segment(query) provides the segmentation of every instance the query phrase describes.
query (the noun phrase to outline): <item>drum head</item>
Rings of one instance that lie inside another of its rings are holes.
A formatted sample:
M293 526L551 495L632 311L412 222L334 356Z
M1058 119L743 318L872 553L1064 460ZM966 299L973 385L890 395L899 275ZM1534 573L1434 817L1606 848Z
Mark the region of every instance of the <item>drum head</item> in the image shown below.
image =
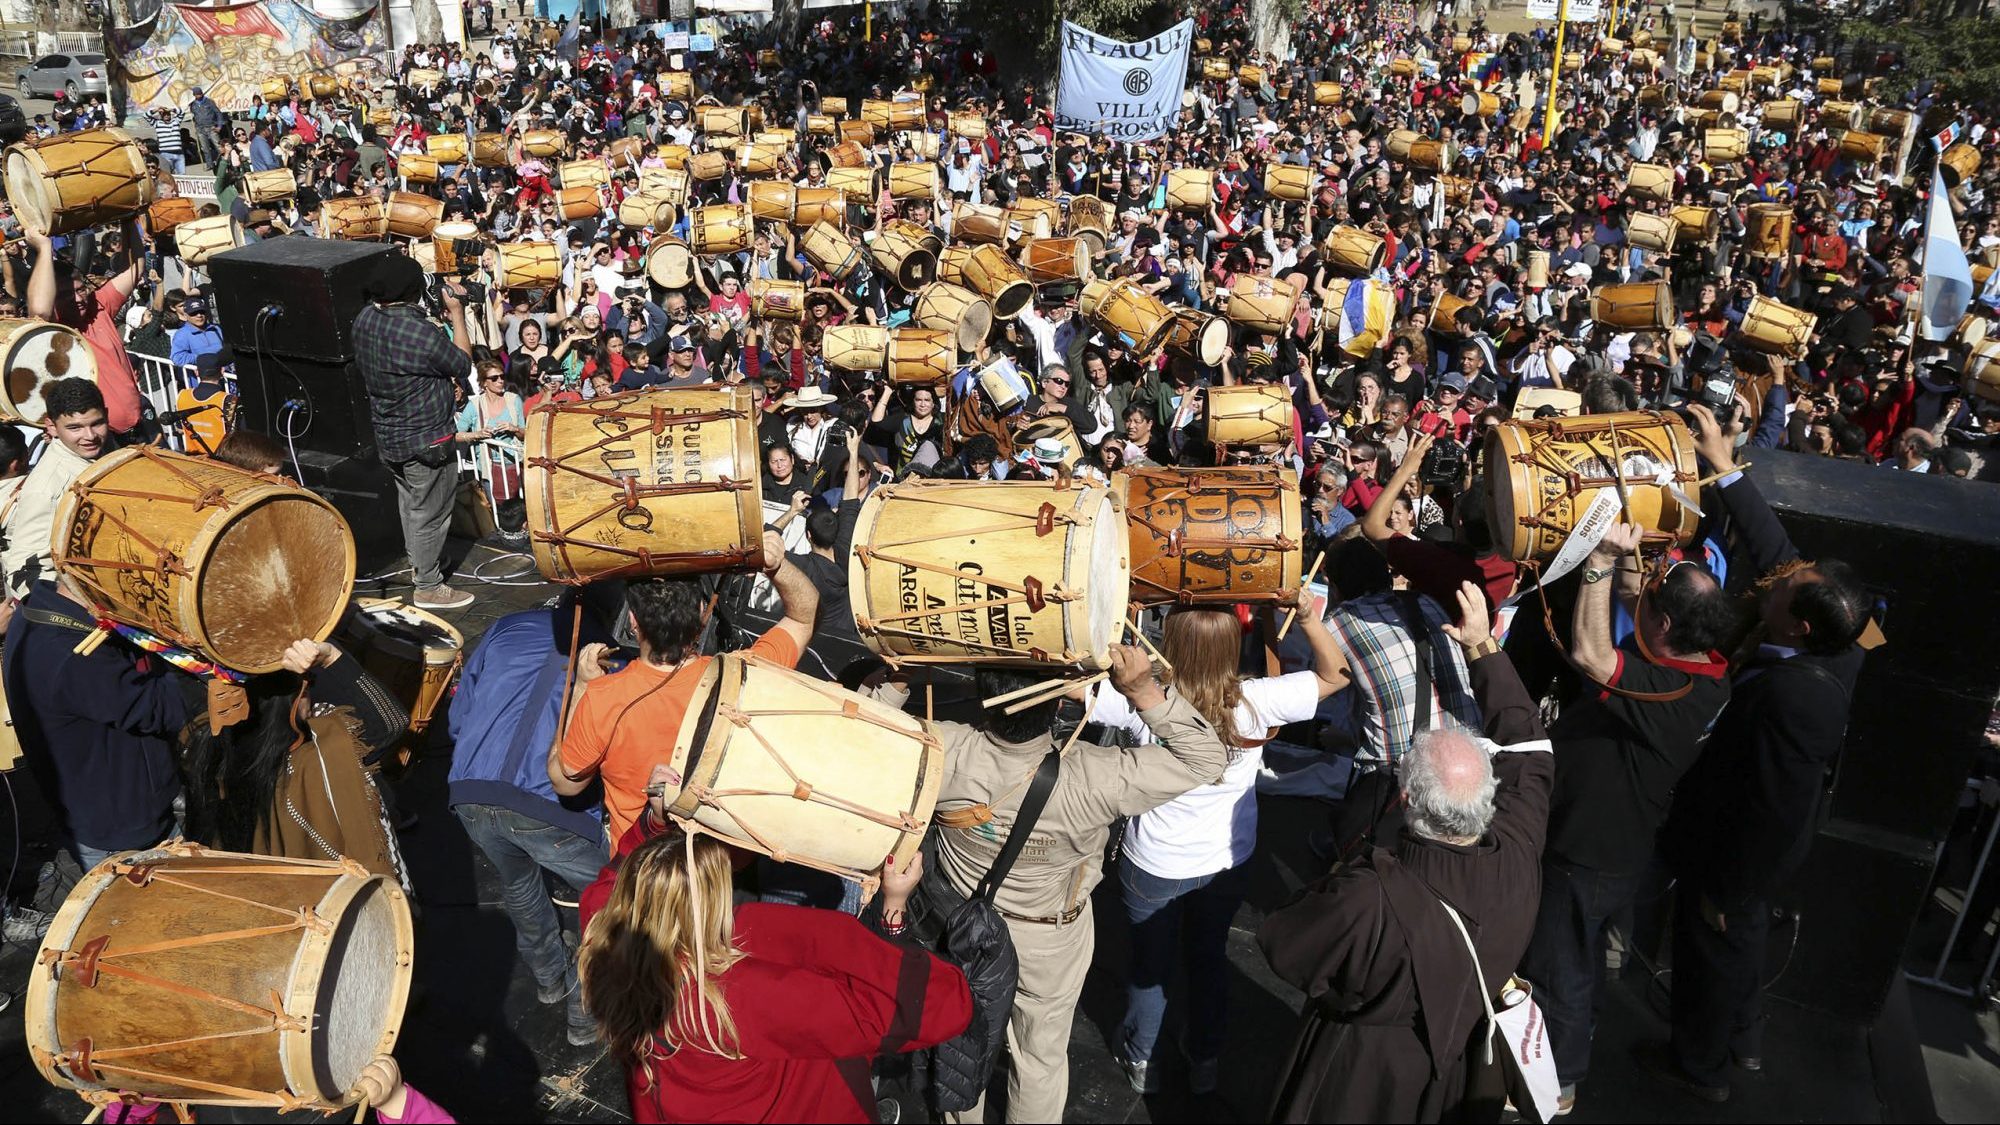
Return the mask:
M409 909L401 894L382 879L377 877L364 884L339 913L339 921L326 946L323 961L312 969L318 977L313 1006L317 1027L311 1043L311 1081L300 1083L306 1075L289 1074L298 1092L313 1092L328 1103L339 1104L373 1058L392 1050L402 1020L409 984L408 959L413 950ZM327 898L345 897L349 886L342 883Z
M59 379L75 377L97 382L97 365L94 355L82 337L74 331L58 325L38 322L13 322L21 326L5 339L5 370L4 395L0 395L0 417L32 425L43 423L46 417L46 406L42 396L48 385Z
M1206 318L1197 331L1193 350L1198 361L1205 366L1218 367L1223 361L1229 338L1229 328L1227 320L1217 317Z
M39 232L47 231L49 223L49 207L43 191L43 180L36 163L25 151L7 152L4 169L4 183L7 195L16 216L25 228Z
M254 673L277 669L285 649L300 637L325 638L344 615L354 574L353 536L345 521L330 505L304 492L285 490L237 511L214 537L204 559L189 561L199 572L198 609L214 655L230 667Z
M1110 646L1118 642L1125 624L1130 591L1130 562L1129 541L1118 489L1087 492L1085 497L1095 497L1095 503L1083 502L1084 512L1092 517L1089 525L1091 532L1086 589L1089 593L1087 625L1091 634L1086 638L1074 638L1107 668Z
M1487 486L1488 525L1494 547L1511 560L1516 554L1518 520L1515 505L1513 470L1506 447L1508 428L1501 425L1490 430L1485 440L1483 473Z

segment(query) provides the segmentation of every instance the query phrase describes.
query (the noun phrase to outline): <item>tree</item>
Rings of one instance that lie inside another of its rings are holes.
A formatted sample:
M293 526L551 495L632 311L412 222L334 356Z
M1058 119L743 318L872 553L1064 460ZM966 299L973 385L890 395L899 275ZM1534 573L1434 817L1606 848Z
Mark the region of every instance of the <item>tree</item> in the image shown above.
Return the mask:
M1108 37L1129 40L1145 38L1161 32L1187 16L1193 8L1192 0L1008 0L967 4L958 10L981 35L1000 68L1002 81L1010 86L1033 85L1052 91L1056 76L1061 23L1066 19Z
M1844 20L1840 26L1841 38L1872 53L1891 46L1903 55L1903 63L1886 75L1886 94L1898 99L1920 79L1936 78L1947 98L1974 104L2000 97L2000 37L1983 17L1951 18L1934 24L1911 20L1880 22L1864 19ZM1945 10L1950 5L1940 4L1938 10Z

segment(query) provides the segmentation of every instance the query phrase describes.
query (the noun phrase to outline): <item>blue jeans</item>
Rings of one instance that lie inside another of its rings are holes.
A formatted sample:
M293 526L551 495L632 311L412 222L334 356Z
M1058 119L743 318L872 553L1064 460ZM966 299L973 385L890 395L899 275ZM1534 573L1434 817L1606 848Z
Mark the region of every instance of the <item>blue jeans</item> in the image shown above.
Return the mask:
M184 156L179 153L162 153L157 154L160 167L165 170L175 174L181 174L185 172L185 165Z
M1553 1048L1559 1080L1566 1087L1585 1078L1591 1058L1595 999L1604 961L1605 925L1633 901L1646 878L1646 873L1612 874L1565 862L1552 856L1544 859L1541 897L1534 933L1522 963L1522 973L1532 984L1535 997L1543 1013Z
M468 835L496 866L503 882L503 904L517 932L517 949L542 988L564 982L574 994L575 970L562 940L562 925L542 880L545 869L579 890L593 882L608 859L604 845L503 806L467 803L453 806Z
M1240 866L1215 874L1185 879L1163 879L1146 872L1128 859L1120 864L1122 897L1131 933L1131 957L1128 1004L1116 1048L1128 1061L1151 1062L1166 1009L1165 985L1180 960L1186 964L1188 982L1186 1047L1191 1058L1199 1062L1220 1057L1224 1037L1229 973L1227 946L1230 925L1244 896L1247 868Z

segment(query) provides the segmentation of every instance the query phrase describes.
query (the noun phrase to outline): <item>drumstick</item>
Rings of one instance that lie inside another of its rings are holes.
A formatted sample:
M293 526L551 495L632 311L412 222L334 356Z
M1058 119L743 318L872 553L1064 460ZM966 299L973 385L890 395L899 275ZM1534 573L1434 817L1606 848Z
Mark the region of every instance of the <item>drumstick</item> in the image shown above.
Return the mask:
M1064 677L1058 676L982 700L982 707L988 708L1030 695L1039 694L1056 684L1067 684L1068 680Z
M1089 686L1108 677L1109 672L1101 672L1079 681L1061 681L1039 695L1021 699L1008 705L1004 710L1004 714L1013 714L1048 702L1068 694L1074 690Z
M83 1125L91 1125L100 1120L105 1113L107 1103L100 1102L95 1105L83 1121Z
M1276 641L1283 641L1298 614L1298 605L1289 608L1276 634ZM1321 550L1300 588L1310 585L1319 573L1329 551Z
M357 1103L355 1115L352 1120L357 1125L365 1121L367 1113L370 1107L370 1099L364 1095Z
M1158 664L1165 670L1169 672L1173 672L1173 666L1160 650L1156 648L1136 622L1128 620L1126 624L1129 631L1151 655Z

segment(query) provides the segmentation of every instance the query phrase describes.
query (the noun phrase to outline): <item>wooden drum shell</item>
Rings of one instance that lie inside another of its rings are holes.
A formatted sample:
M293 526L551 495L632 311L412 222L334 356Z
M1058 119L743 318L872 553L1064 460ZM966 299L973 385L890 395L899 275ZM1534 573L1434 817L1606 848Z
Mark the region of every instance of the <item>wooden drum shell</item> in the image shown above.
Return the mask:
M1131 565L1131 602L1138 605L1268 602L1299 588L1302 579L1303 543L1299 483L1292 468L1254 467L1204 469L1136 468L1123 473Z
M1693 440L1678 415L1649 411L1536 421L1511 419L1488 431L1484 450L1486 479L1489 483L1489 518L1497 551L1514 562L1546 562L1554 557L1599 497L1608 493L1611 515L1617 515L1620 486L1618 470L1602 460L1608 455L1617 458L1624 475L1623 492L1630 516L1656 541L1664 539L1682 547L1692 540L1701 516L1674 496L1673 488L1691 497L1700 478ZM1670 485L1655 483L1662 467L1670 473Z

